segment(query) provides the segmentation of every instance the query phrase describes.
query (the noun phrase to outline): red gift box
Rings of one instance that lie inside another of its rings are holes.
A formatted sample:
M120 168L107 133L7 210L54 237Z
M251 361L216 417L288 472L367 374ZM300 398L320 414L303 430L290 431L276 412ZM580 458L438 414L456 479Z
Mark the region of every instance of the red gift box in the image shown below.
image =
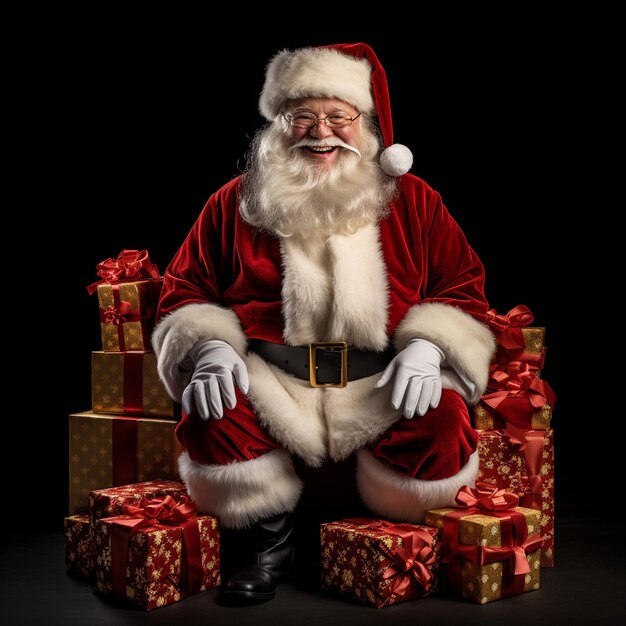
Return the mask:
M90 517L88 513L70 516L64 518L64 542L65 564L65 572L69 575L80 580L91 581L94 569L95 551L90 525Z
M101 518L116 516L124 514L124 507L128 505L139 505L142 501L171 496L177 501L188 495L185 484L180 479L162 480L155 480L96 490L91 490L89 497L89 507L91 519L94 525Z
M322 555L321 569L323 589L345 595L356 601L380 608L423 597L432 593L436 587L436 574L439 562L439 543L436 529L420 525L391 523L383 520L364 518L351 518L323 524L320 528Z
M103 595L126 600L149 611L181 600L188 596L220 585L220 535L218 518L211 516L198 516L196 506L185 496L177 503L171 495L164 498L141 502L140 506L124 505L125 515L99 519L93 527L96 547L95 590Z
M520 505L541 511L541 532L543 539L541 558L541 567L554 567L555 504L554 495L554 433L553 429L543 430L531 430L517 429L510 425L504 430L479 430L478 450L479 454L479 465L478 480L511 492L520 497Z
M102 279L86 287L90 295L97 291L100 310L102 345L104 351L122 352L130 350L151 350L151 336L154 326L157 306L163 282L156 265L150 262L149 256L146 250L122 250L116 259L108 258L97 265L97 274Z

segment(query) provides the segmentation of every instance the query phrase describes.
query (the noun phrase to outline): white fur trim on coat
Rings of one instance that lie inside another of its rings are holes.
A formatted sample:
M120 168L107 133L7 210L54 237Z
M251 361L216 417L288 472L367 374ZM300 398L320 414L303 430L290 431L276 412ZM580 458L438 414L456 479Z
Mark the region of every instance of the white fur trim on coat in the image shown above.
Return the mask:
M488 327L457 307L437 302L427 302L411 307L395 331L394 344L398 351L402 350L412 338L421 338L432 342L444 352L446 358L441 368L449 366L458 372L462 378L469 379L473 385L472 393L466 399L469 404L475 404L484 393L488 380L489 366L495 350L495 341L492 333Z
M360 495L366 505L375 513L393 521L415 523L423 523L425 512L431 509L454 506L456 494L459 488L465 485L474 486L478 471L479 454L477 450L472 454L466 464L456 475L443 479L430 481L409 477L386 466L374 457L368 449L361 449L357 456L357 484Z
M388 293L387 274L379 239L379 227L370 224L349 235L335 235L324 241L303 240L298 238L285 238L280 241L283 266L282 305L285 322L284 334L286 342L292 345L305 345L317 341L345 341L356 348L383 351L388 345L387 326Z
M221 525L226 528L245 528L261 519L294 510L304 485L297 475L290 457L283 449L275 449L253 460L221 465L206 465L193 460L184 451L179 457L178 463L180 476L185 483L190 496L202 513L214 515L220 518Z
M305 48L294 51L283 50L275 55L267 65L266 76L259 103L259 111L269 121L274 121L287 100L314 97L337 98L350 104L363 113L370 113L374 111L374 103L371 84L371 67L367 59L357 59L330 48Z
M238 318L233 311L211 303L193 303L181 307L166 315L160 320L152 334L152 345L157 357L157 367L159 375L171 397L177 402L181 401L182 394L191 377L191 372L180 368L193 345L200 340L210 340L219 339L229 344L242 358L246 351L247 339L242 329Z

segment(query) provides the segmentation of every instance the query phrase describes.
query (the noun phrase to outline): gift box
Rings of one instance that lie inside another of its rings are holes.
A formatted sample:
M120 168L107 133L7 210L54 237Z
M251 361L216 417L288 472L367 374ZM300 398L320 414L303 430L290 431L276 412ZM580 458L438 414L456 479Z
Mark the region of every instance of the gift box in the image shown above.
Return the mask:
M90 581L94 572L95 552L95 547L91 531L89 514L79 514L64 518L64 540L65 572L69 575L80 580Z
M105 415L86 411L69 415L69 514L87 512L89 505L89 495L92 490L158 479L178 478L177 459L182 449L175 435L176 421L156 418L139 418Z
M171 496L177 502L188 495L185 484L179 479L172 479L164 480L160 479L95 490L91 491L89 497L89 514L94 525L100 518L117 516L124 514L124 507L130 505L138 505L143 501Z
M439 544L436 529L414 524L398 524L367 518L352 518L323 524L320 526L322 555L321 564L322 589L337 593L355 601L380 608L423 597L433 592L436 587L436 574L439 562Z
M457 495L458 508L445 508L426 511L424 523L439 529L443 548L441 579L444 590L476 603L483 604L507 597L539 589L540 585L540 557L541 537L539 532L540 512L533 509L517 506L518 499L515 495L478 483L476 488L463 487Z
M87 287L90 294L97 292L100 311L102 346L103 350L117 352L151 350L151 336L154 326L157 307L163 281L155 264L151 263L147 251L122 250L116 259L110 258L98 264L97 273L101 280Z
M527 397L508 397L509 407L509 412L505 415L519 416L518 420L512 417L516 425L534 429L546 430L550 428L553 410L551 405L547 403L537 409L529 405ZM473 410L474 416L474 428L477 430L486 430L501 429L505 427L507 423L502 415L483 401L481 399L475 406Z
M498 314L495 309L490 309L487 313L487 322L495 336L498 349L516 353L524 353L536 356L542 356L545 350L545 327L538 327L530 326L534 320L534 316L528 307L524 305L518 305L505 314Z
M198 516L196 506L187 499L177 502L170 495L164 498L143 502L138 506L125 505L125 515L99 519L94 526L96 553L95 590L104 596L124 600L148 610L169 605L193 594L220 586L220 532L218 518L211 516Z
M555 510L554 457L554 429L540 430L531 430L517 429L509 425L505 430L480 430L478 442L479 463L478 480L511 492L518 496L522 505L540 511L540 529L543 540L540 564L544 567L554 567Z
M178 417L174 405L158 375L156 356L154 352L137 351L115 352L92 351L92 410L97 413L167 417Z

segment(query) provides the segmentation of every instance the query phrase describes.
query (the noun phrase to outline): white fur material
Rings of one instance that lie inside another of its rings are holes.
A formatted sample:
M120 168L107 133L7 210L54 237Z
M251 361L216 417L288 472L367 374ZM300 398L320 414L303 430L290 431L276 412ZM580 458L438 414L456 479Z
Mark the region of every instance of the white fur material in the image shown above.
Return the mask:
M180 475L187 487L190 496L201 512L219 517L223 528L245 528L261 519L293 510L298 502L303 486L301 479L297 476L291 459L288 453L281 449L276 449L252 460L224 465L205 465L192 460L185 451L179 457L178 465Z
M404 175L411 169L413 162L413 155L410 149L402 144L394 144L388 147L381 153L380 160L381 167L386 174L393 177L398 177Z
M270 61L267 67L265 81L259 103L259 111L269 121L274 121L281 111L282 107L287 100L311 97L326 97L340 99L350 104L363 113L373 113L374 107L371 84L371 67L367 59L357 59L330 48L304 48L294 51L284 50L276 54Z
M384 350L388 340L386 332L388 300L388 288L385 265L379 241L379 229L374 225L366 225L352 235L330 237L326 242L287 238L280 240L284 274L282 292L286 342L293 345L304 345L316 341L347 341L350 345L363 349Z
M366 449L361 449L357 456L357 484L361 497L366 505L375 513L393 521L415 523L423 523L425 512L431 509L454 506L456 492L464 485L474 486L478 471L478 451L473 453L464 467L455 475L445 479L428 481L409 477L385 466Z
M177 402L181 401L182 392L188 382L191 373L178 372L178 367L182 364L193 345L200 340L220 339L232 346L239 355L243 357L247 346L247 339L242 329L238 318L234 312L216 305L207 303L193 303L181 307L162 318L157 325L152 335L152 345L157 357L157 367L159 375L171 397Z
M451 367L474 384L473 394L465 400L474 405L483 394L488 381L488 370L495 348L495 340L489 328L458 308L447 304L432 302L412 306L395 331L394 343L398 351L404 348L411 339L422 338L432 342L444 352L446 359L442 365Z

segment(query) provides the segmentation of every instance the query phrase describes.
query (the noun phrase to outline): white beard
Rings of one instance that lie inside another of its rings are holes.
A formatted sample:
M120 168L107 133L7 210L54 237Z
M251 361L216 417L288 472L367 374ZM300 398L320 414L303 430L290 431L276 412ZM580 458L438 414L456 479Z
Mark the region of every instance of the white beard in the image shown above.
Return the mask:
M396 190L396 181L386 176L378 165L377 156L380 145L375 135L366 127L362 126L362 143L358 150L341 148L335 163L329 169L321 169L298 149L290 149L288 142L288 126L278 121L258 131L251 148L247 170L245 174L240 199L240 213L245 220L252 225L280 236L289 237L293 235L327 237L333 234L350 234L367 224L376 223L386 215Z

